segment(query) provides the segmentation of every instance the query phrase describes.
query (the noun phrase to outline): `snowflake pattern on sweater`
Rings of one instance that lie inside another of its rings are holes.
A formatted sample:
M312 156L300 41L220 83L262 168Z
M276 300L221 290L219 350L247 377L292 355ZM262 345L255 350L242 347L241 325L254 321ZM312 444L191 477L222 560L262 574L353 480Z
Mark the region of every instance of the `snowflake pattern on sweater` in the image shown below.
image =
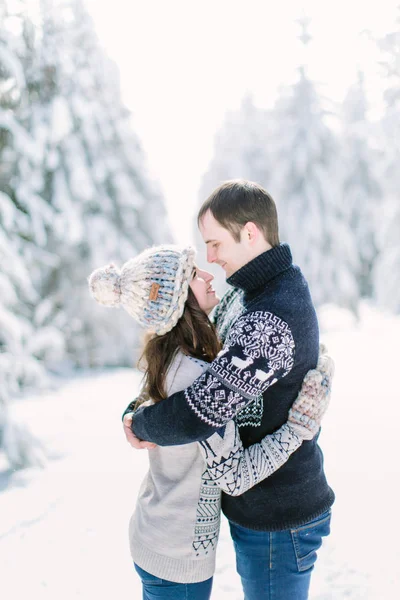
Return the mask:
M287 375L293 366L295 345L291 331L287 323L272 313L261 311L245 313L237 319L227 336L224 347L207 371L192 384L185 392L187 402L197 415L206 423L214 427L219 427L234 417L237 412L259 397L273 384L279 379Z

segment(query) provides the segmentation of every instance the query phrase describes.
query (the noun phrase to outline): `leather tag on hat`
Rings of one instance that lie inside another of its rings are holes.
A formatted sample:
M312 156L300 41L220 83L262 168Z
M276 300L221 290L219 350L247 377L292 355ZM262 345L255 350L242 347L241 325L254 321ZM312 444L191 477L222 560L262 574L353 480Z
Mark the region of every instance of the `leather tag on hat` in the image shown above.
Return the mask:
M160 288L160 284L154 282L151 287L150 292L149 299L150 301L154 301L157 299L159 290Z

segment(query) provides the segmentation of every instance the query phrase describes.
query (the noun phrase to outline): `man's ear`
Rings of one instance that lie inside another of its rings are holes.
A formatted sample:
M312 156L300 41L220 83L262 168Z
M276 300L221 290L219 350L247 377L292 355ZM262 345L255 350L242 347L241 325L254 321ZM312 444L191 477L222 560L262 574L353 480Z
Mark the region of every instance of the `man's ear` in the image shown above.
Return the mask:
M247 222L244 227L243 229L244 233L244 239L252 244L253 243L257 240L260 234L260 230L254 222Z

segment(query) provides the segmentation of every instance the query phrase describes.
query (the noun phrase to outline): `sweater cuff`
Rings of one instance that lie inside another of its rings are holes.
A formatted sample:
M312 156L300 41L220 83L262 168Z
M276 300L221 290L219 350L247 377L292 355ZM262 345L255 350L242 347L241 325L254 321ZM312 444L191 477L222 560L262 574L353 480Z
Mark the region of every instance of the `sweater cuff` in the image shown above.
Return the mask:
M134 412L137 399L134 399L127 407L124 411L122 415L122 419L123 421L124 417L127 413Z

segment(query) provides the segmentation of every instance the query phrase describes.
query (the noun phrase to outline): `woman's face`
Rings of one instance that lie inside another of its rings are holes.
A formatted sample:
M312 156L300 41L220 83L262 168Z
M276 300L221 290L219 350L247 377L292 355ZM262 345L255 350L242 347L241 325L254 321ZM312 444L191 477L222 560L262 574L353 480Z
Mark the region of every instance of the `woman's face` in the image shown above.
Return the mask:
M212 281L214 278L212 274L206 271L202 270L195 266L193 272L193 274L190 286L196 298L201 309L208 315L219 302L219 299L212 287Z

